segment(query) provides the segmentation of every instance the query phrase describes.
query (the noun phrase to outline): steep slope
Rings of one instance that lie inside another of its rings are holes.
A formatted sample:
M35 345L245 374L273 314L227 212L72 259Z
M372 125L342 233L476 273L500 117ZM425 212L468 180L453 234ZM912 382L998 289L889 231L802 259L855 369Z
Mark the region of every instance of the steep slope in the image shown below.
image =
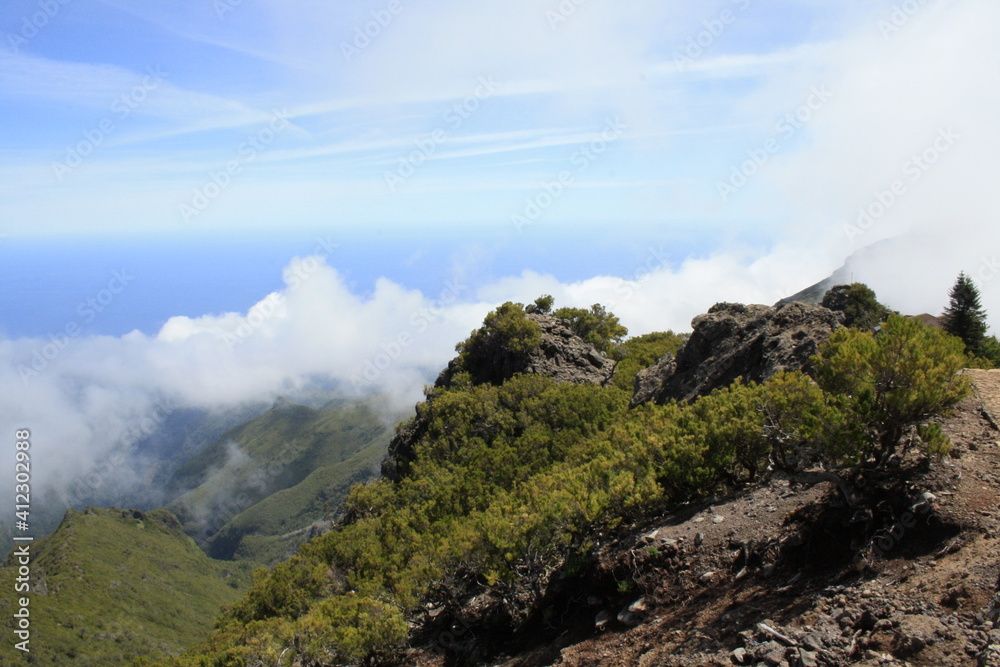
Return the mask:
M912 667L996 667L1000 660L1000 437L993 415L1000 415L1000 371L967 370L977 391L941 423L955 446L950 457L905 467L901 479L867 477L868 486L849 488L818 479L777 478L729 497L711 499L645 524L626 527L601 547L595 568L566 583L549 599L549 614L562 620L560 636L527 622L517 650L492 664L503 667L608 665L686 667L745 665L778 666L908 665ZM436 655L422 652L412 664L443 665Z
M458 376L467 375L473 384L501 385L516 374L528 374L552 379L559 384L605 385L611 380L616 365L592 345L573 333L567 322L551 315L536 313L523 314L524 321L538 332L537 343L525 348L517 344L517 337L504 334L480 339L485 341L476 352L474 362L465 352L452 360L436 381L434 390L445 390L453 387ZM416 406L417 417L399 427L389 443L388 453L381 464L381 473L384 478L397 481L404 473L413 457L413 448L427 430L434 393L432 389L426 402Z
M239 557L268 563L280 559L303 538L300 533L286 541L281 536L298 531L321 519L340 504L350 484L370 479L385 452L390 434L389 426L377 416L376 405L339 402L321 410L279 401L270 411L234 429L179 468L170 484L175 488L190 488L166 507L179 517L187 533L204 545L211 556L224 559Z
M818 383L799 371L779 374L760 384L735 383L689 401L648 402L629 409L630 392L606 380L567 381L537 372L504 376L510 364L494 361L533 355L541 348L540 328L518 304L504 304L461 344L449 378L428 391L414 418L398 430L384 478L351 490L342 520L254 582L246 597L220 617L210 640L170 665L295 664L519 665L580 664L706 664L835 665L854 659L857 645L825 633L808 639L789 626L816 595L865 575L888 533L908 559L952 552L951 538L979 525L963 503L953 515L940 511L930 490L955 493L948 469L928 456L947 449L946 435L953 436L956 454L982 450L989 423L977 408L961 412L978 420L975 433L925 422L966 398L970 386L957 374L966 360L958 341L899 316L890 317L880 332L840 328L814 362ZM791 339L792 346L754 345L745 358L764 370L781 363L803 338L783 329L775 337ZM969 651L988 651L987 609L964 624ZM760 332L723 323L714 341L738 348ZM993 597L996 573L989 564L975 580L980 607ZM875 627L863 613L850 622L852 633ZM819 624L848 622L817 607ZM839 316L820 307L817 319L837 325ZM911 528L927 516L937 520L923 534ZM811 311L796 303L776 311L778 315ZM756 308L725 307L756 321ZM894 523L902 523L913 539L904 542ZM705 612L709 621L685 634ZM748 613L736 617L735 608L746 601Z
M179 652L206 636L221 605L236 602L249 583L249 566L210 560L182 530L175 517L163 510L148 512L90 508L82 512L70 510L54 533L31 544L31 662L7 640L0 647L0 663L7 665L76 665L81 667L123 664L136 657ZM17 564L10 558L0 570L0 583L6 591L14 591ZM0 611L6 619L12 619L14 594L0 596Z

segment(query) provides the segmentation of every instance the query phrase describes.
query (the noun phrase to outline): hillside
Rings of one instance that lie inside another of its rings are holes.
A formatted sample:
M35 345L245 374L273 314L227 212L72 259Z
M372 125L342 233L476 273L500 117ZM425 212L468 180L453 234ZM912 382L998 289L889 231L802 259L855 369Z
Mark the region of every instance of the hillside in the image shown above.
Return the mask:
M547 615L560 618L559 635L539 618L525 624L517 652L491 663L497 667L608 665L686 667L746 665L776 666L905 665L912 667L996 667L1000 660L1000 437L992 415L1000 415L1000 371L967 370L977 390L940 423L954 444L951 456L930 462L911 457L899 479L869 477L869 487L848 488L854 500L846 500L841 486L825 480L779 477L733 495L709 499L648 522L624 527L599 548L594 568L576 580L564 581L550 599ZM444 665L438 655L414 653L412 664Z
M32 624L31 663L6 640L0 648L0 663L7 665L67 665L100 667L123 664L136 657L177 653L206 637L221 606L237 601L250 582L248 566L210 560L181 530L176 518L164 511L141 512L91 508L83 511L70 510L54 533L31 544L32 562L31 620ZM10 558L0 569L0 585L12 592L17 568ZM13 610L13 595L0 597L0 610L10 627Z
M221 615L209 641L169 665L294 664L507 665L843 665L901 658L921 665L990 663L996 612L997 545L977 542L977 530L995 540L997 494L979 482L996 486L993 425L972 393L962 340L893 313L877 329L843 327L844 316L821 306L716 306L693 322L694 332L677 349L675 336L643 337L631 346L604 310L579 311L560 323L547 314L545 297L532 308L508 302L487 316L393 440L379 480L351 489L342 519L254 583L245 598ZM926 558L932 570L965 548L972 575L893 598ZM906 563L874 605L871 584L890 563ZM882 313L884 307L860 292L858 304ZM599 346L610 351L619 363L607 370ZM639 351L645 363L625 363ZM633 376L615 378L620 366Z
M199 542L212 557L223 559L238 558L268 563L286 558L310 533L302 529L326 519L339 506L351 485L372 478L389 442L390 429L379 415L377 403L352 404L340 400L320 409L279 401L270 411L235 428L188 460L174 475L169 486L174 489L188 489L166 506L181 520L185 531Z

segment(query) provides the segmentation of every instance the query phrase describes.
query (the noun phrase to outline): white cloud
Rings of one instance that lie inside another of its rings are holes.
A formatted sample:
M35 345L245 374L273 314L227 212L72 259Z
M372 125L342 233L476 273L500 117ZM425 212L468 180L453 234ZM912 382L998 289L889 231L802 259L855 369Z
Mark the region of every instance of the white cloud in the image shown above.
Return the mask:
M348 395L382 390L394 399L395 407L410 406L419 398L423 386L453 354L453 346L478 324L490 306L471 302L461 281L442 285L441 294L428 297L382 278L371 295L364 299L350 292L337 272L315 256L294 259L285 270L285 289L266 296L246 313L171 318L154 337L136 331L121 337L26 339L0 342L0 405L5 406L0 421L4 433L27 427L34 433L37 484L65 484L71 475L100 463L141 420L177 407L211 408L272 399L278 394L292 392L319 377L338 381Z
M368 298L353 294L336 271L313 258L298 258L286 269L286 289L266 297L250 312L170 320L158 334L75 339L26 385L17 371L49 340L0 341L0 427L35 429L41 478L57 482L103 455L129 426L161 404L206 406L265 398L323 376L393 392L401 405L412 401L489 309L506 300L528 301L550 292L561 305L607 304L635 334L660 329L686 330L691 318L720 300L770 303L829 275L847 255L883 238L895 239L859 255L852 269L890 305L908 312L940 312L959 269L976 278L994 322L1000 317L1000 242L996 155L1000 154L1000 92L993 83L1000 68L1000 7L990 0L925 3L894 32L879 29L893 9L887 3L850 12L853 27L843 36L740 55L723 40L681 77L660 66L712 10L679 3L584 3L568 21L551 27L544 16L559 3L499 2L411 4L359 58L346 64L338 46L369 9L336 16L336 32L317 3L306 17L274 2L276 20L267 47L309 71L309 94L293 96L292 107L312 113L376 108L383 102L423 103L468 94L480 76L493 75L510 86L499 95L543 100L520 109L528 117L523 124L467 126L441 154L478 155L508 137L543 144L549 127L586 128L612 104L626 112L633 137L661 137L660 153L629 145L650 167L649 183L677 183L675 193L646 192L664 231L672 224L711 221L714 229L758 231L767 249L740 247L729 237L714 239L712 251L674 265L657 242L625 276L599 276L568 284L541 273L526 272L475 290L460 284L426 295L382 279ZM379 119L403 112L380 109L367 132L306 147L276 145L263 159L284 165L267 183L242 179L205 216L224 215L240 223L275 216L274 203L296 202L311 220L335 210L373 215L365 197L384 194L381 169L337 179L307 163L298 182L292 158L367 150L376 164L414 135ZM120 212L176 226L178 195L158 160L87 165L67 191L15 200L8 212L16 219L33 219L39 198L53 203L60 220L111 219ZM723 178L775 132L775 121L802 106L812 86L825 86L834 94L781 147L727 203L719 199L711 173ZM125 85L130 80L118 70L55 69L25 60L55 88L74 76ZM506 222L523 198L514 192L510 200L478 198L472 215ZM494 171L469 175L477 187L513 190L531 181L535 173L500 178ZM411 189L443 193L470 186L463 170L442 178L430 168L431 183ZM110 88L69 86L60 95L96 107ZM149 186L122 193L113 174L135 172L150 173ZM401 199L408 215L443 219L445 196L418 208ZM10 193L47 176L10 165ZM884 209L860 235L844 231L862 209L877 210ZM0 72L17 90L45 93L13 71L9 59ZM635 182L635 167L623 173L595 175L588 185ZM184 128L230 111L227 100L216 100ZM210 157L181 170L200 174L217 163ZM889 205L879 201L897 180L905 186ZM913 172L913 158L927 151L935 162ZM117 187L92 189L87 170ZM950 128L959 136L945 151L938 137ZM621 219L637 219L642 206L621 209ZM568 231L567 250L587 241ZM746 24L735 24L725 37L737 40ZM560 154L536 170L567 161ZM438 123L443 109L423 118Z
M987 308L1000 318L1000 281L995 280L988 264L1000 253L1000 195L996 157L1000 150L1000 91L991 83L1000 69L1000 46L994 37L1000 24L1000 6L984 0L949 3L920 3L919 12L893 15L893 6L870 8L848 36L805 53L799 65L746 99L741 113L758 116L761 109L774 109L773 97L791 101L786 109L793 110L810 86L823 85L833 94L780 154L775 156L737 197L745 213L784 219L783 244L828 249L828 257L844 257L882 239L896 239L860 256L853 265L856 279L866 281L893 306L909 311L939 313L947 302L947 292L961 269L978 279Z

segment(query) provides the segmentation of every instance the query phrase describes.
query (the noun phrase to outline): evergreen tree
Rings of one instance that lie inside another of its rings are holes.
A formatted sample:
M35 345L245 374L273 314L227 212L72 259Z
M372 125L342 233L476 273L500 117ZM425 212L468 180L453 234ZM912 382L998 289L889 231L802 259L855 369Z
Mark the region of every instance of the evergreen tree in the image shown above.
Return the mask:
M945 330L962 339L965 344L966 352L972 355L977 355L981 353L987 328L986 313L981 305L979 292L971 279L962 272L959 276L950 293L950 302L942 317Z

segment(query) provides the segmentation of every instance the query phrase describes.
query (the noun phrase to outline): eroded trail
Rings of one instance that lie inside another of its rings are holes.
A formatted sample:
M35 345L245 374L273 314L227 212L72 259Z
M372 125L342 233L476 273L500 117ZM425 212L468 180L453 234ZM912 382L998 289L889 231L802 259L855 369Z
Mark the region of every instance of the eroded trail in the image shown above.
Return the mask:
M966 373L972 380L977 398L981 401L994 422L1000 417L1000 369L987 370L973 369L966 369Z

